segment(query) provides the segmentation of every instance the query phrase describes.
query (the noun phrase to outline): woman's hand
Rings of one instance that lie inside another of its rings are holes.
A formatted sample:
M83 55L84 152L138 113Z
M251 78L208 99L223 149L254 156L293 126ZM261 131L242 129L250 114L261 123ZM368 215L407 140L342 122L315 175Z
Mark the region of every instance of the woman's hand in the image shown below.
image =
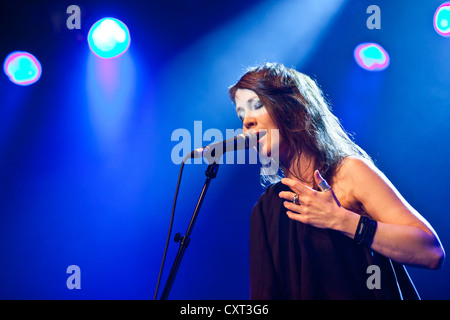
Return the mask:
M288 191L283 191L279 193L280 198L286 199L284 206L288 209L287 214L291 219L320 228L339 229L343 219L343 213L341 207L331 188L330 190L323 192L317 191L295 180L287 178L284 178L280 181L291 188L294 192ZM318 185L324 180L317 169L314 174L314 179ZM295 194L298 194L298 205L292 202Z
M415 210L411 207L390 182L372 163L356 158L349 157L339 169L341 186L345 185L344 190L349 189L353 190L352 198L363 206L368 215L378 223L371 249L399 263L435 269L439 269L444 261L445 255L441 242L433 229L425 219ZM287 200L284 204L287 209L287 214L291 219L320 228L327 228L339 231L353 239L361 215L346 209L337 203L333 191L319 192L312 189L295 180L289 179L282 179L282 183L290 187L292 191L280 192L279 196ZM316 170L313 177L318 185L323 179ZM292 203L294 194L298 194L299 206Z

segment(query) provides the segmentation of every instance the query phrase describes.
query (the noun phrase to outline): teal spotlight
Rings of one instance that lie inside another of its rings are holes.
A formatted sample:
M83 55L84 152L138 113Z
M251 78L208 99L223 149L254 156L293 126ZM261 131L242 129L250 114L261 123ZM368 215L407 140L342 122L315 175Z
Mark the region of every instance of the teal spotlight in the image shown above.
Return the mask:
M390 59L388 53L379 44L373 43L362 43L357 46L354 51L354 56L355 60L360 67L366 70L373 71L381 71L387 68L390 63Z
M35 56L30 53L22 51L16 51L9 54L6 58L4 62L3 68L5 73L12 82L18 85L23 86L27 86L32 84L36 82L40 79L42 71L41 65L39 61Z
M450 36L450 2L444 2L436 11L434 17L434 27L437 33L441 35L441 36L448 37Z
M119 20L114 18L103 18L95 23L91 28L88 34L88 41L90 49L93 53L101 58L108 59L117 57L123 54L128 48L130 44L130 35L127 26Z

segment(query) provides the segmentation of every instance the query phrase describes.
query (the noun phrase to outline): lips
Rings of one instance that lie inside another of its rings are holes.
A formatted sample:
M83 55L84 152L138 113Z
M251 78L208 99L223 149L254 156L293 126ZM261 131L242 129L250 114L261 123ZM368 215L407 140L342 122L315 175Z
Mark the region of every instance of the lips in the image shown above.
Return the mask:
M262 139L266 136L267 132L268 131L263 130L265 131L257 131L256 134L258 138L257 144L258 143L260 143Z
M263 136L257 141L258 145L259 145L263 144L263 140L265 143L266 139L263 138L267 137L265 135Z

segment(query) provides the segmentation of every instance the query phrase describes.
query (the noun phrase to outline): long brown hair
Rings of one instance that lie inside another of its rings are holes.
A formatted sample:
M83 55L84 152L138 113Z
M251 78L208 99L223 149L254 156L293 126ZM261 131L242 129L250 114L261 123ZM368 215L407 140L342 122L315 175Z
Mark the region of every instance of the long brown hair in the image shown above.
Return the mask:
M370 159L366 152L356 145L343 128L338 118L332 114L331 110L316 82L306 75L277 63L266 63L266 64L248 69L236 84L229 88L230 99L235 103L235 94L238 89L248 89L255 92L278 128L280 136L294 155L300 156L304 152L314 158L313 169L319 171L326 180L331 181L343 159L348 156L356 156ZM281 173L271 176L261 176L263 184L278 182L281 178ZM305 181L300 177L296 177L305 182L312 182ZM314 188L316 186L313 179Z

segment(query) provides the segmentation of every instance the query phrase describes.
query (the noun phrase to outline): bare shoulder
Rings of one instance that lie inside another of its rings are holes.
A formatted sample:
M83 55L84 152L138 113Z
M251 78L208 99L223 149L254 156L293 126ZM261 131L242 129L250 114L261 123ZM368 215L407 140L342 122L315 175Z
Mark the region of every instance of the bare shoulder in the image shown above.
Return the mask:
M339 169L336 176L338 180L342 181L348 186L354 184L358 185L358 187L363 187L359 184L376 183L374 182L384 183L390 185L389 181L383 173L377 168L373 162L367 159L360 157L349 156L344 159L340 165Z
M368 179L377 177L381 179L382 174L370 160L361 157L349 156L344 159L341 163L337 172L334 180L339 184L344 184L348 188L352 188L352 185L357 184Z
M339 181L343 190L349 194L349 198L352 203L357 203L367 213L379 221L393 222L397 222L400 217L410 218L414 215L419 216L412 207L411 207L389 180L370 160L354 157L347 157L344 160L337 174L337 178Z
M427 221L409 204L384 174L370 161L362 158L352 157L346 157L342 163L333 181L336 185L336 189L344 200L346 204L344 207L359 213L363 212L378 221L388 223L415 226L432 235L434 231Z
M369 160L361 157L352 156L348 156L341 163L339 171L344 172L347 174L349 174L355 171L359 173L368 173L368 171L378 171L372 161Z
M343 199L347 206L353 209L364 207L364 210L367 209L367 201L369 198L373 199L374 192L378 194L389 193L392 195L396 193L394 188L386 177L375 165L372 161L361 157L350 156L345 158L342 162L333 180L333 186Z

